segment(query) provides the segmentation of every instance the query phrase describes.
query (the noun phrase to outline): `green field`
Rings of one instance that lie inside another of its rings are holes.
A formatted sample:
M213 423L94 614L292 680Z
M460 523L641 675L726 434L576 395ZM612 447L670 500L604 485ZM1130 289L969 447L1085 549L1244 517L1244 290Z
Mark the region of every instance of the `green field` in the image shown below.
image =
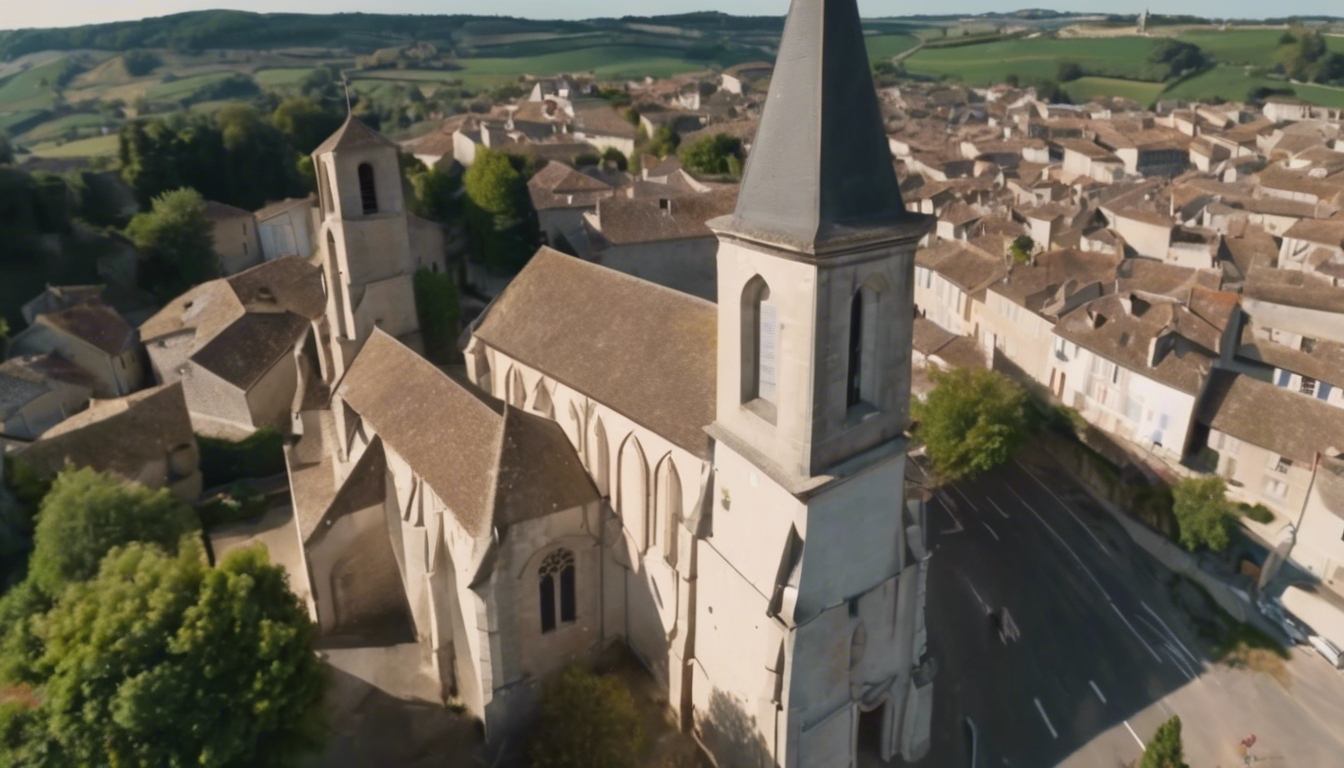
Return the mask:
M1151 66L1146 59L1155 41L1146 38L1122 37L1095 39L1064 39L1042 38L1010 40L948 48L924 49L905 59L906 69L912 73L936 77L953 76L975 87L1001 82L1011 73L1025 79L1054 79L1058 73L1058 63L1063 60L1075 61L1088 71L1138 79Z
M729 66L750 59L746 52L725 53L714 58L693 58L685 57L686 49L614 45L593 47L522 58L483 58L461 59L454 62L463 68L454 72L434 73L445 79L461 79L468 87L477 86L489 87L525 74L547 75L569 72L592 72L597 78L618 79L651 77L665 77L706 68L712 65Z
M1216 97L1231 101L1244 101L1252 88L1264 86L1275 88L1291 87L1299 99L1327 106L1344 106L1344 90L1322 86L1293 84L1260 76L1248 75L1244 67L1230 66L1221 66L1179 83L1162 93L1161 99L1206 100Z
M0 114L0 130L9 133L13 132L11 129L15 126L30 120L43 113L39 108L15 112Z
M50 86L56 86L62 74L71 63L67 58L61 58L16 74L0 82L0 112L51 108L54 104L54 94ZM43 85L44 79L47 85Z
M96 137L62 144L48 143L31 147L29 151L34 155L39 157L54 158L108 156L116 154L119 148L119 136L114 133L109 135Z
M1214 30L1187 32L1177 38L1198 46L1221 63L1232 64L1248 64L1258 66L1271 66L1279 63L1279 41L1285 31L1281 29L1253 29L1249 30ZM1335 52L1344 52L1344 39L1336 37L1326 37L1327 47Z
M71 130L86 135L98 132L105 125L115 126L115 121L110 123L107 118L96 114L81 113L66 116L40 124L30 130L18 138L25 143L34 143L63 137Z
M201 87L220 81L233 76L235 72L212 72L183 78L153 86L146 91L146 98L156 101L175 101L188 97Z
M1146 106L1152 104L1163 90L1164 84L1113 78L1093 77L1084 77L1064 84L1063 88L1075 103L1085 103L1099 96L1106 96L1127 98Z
M274 69L264 69L257 71L252 78L263 88L281 88L297 86L314 70L310 68L278 68Z
M871 60L889 59L914 47L919 43L918 39L910 35L902 34L892 34L888 35L880 35L868 36L866 40L869 56Z

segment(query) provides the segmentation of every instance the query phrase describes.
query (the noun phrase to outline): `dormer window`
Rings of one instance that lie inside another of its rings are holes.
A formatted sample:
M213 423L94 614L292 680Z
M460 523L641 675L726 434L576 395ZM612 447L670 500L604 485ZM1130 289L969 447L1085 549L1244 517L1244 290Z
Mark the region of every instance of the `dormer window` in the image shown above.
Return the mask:
M373 166L368 163L363 163L358 168L358 176L363 214L369 215L378 213L378 205Z

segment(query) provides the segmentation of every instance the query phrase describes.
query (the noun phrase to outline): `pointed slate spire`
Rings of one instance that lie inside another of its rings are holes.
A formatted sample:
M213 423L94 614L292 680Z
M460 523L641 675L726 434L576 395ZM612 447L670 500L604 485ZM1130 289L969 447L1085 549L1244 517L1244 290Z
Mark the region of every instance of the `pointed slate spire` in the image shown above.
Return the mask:
M735 214L715 220L711 226L723 233L811 254L872 241L922 235L927 225L923 216L908 213L904 207L878 104L856 0L793 0L764 110L743 179Z

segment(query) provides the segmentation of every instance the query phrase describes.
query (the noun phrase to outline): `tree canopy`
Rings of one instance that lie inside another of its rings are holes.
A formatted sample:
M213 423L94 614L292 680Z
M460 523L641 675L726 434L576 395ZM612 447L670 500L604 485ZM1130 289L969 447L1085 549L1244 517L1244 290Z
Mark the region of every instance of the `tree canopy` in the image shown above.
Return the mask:
M918 432L937 473L945 481L990 470L1008 461L1030 433L1027 393L1021 387L1000 374L986 370L955 369L947 370L932 368L930 375L934 387L925 399L914 403L913 412L919 423Z
M199 524L194 511L166 490L154 490L85 468L61 472L40 504L34 540L34 550L30 564L30 578L47 594L55 596L69 583L88 579L96 573L103 557L113 548L132 542L149 542L170 550L174 550L182 536L197 529Z
M597 675L572 666L545 687L539 722L534 733L532 748L532 768L634 768L643 738L639 716L629 689L617 678L610 675Z
M516 273L531 258L541 240L536 213L532 205L525 175L510 156L483 148L478 149L473 163L464 176L466 200L466 224L473 251L481 262L498 272L505 274ZM518 165L525 165L525 161L518 159Z
M1181 545L1191 551L1206 548L1216 552L1225 551L1230 543L1230 527L1234 518L1231 506L1226 497L1227 489L1226 483L1220 476L1184 479L1173 488L1173 510L1179 526Z
M1178 716L1174 716L1160 727L1146 747L1139 768L1188 768L1183 758L1183 749L1181 733L1181 722Z
M0 762L14 766L194 766L222 768L289 765L311 742L311 713L322 692L322 674L310 646L314 631L303 606L289 589L283 570L270 564L260 548L229 553L215 569L206 565L200 543L186 538L175 556L150 543L135 543L108 554L94 579L72 585L34 628L39 648L20 683L33 695L0 711Z
M147 258L139 273L142 286L164 302L176 296L193 286L221 275L221 264L214 250L211 225L206 217L205 201L199 192L187 187L162 194L153 199L151 211L138 214L130 221L126 231L129 238L145 252Z
M708 175L740 175L742 168L742 143L740 139L726 134L718 134L704 137L688 145L680 146L679 156L686 168L693 172Z
M417 309L427 357L436 363L443 364L449 363L456 355L456 343L460 320L460 301L457 287L450 274L421 269L414 275L414 285Z
M279 131L286 136L296 151L306 156L314 150L328 137L341 127L340 115L327 110L314 99L307 96L299 96L286 99L277 106L271 117L272 122Z

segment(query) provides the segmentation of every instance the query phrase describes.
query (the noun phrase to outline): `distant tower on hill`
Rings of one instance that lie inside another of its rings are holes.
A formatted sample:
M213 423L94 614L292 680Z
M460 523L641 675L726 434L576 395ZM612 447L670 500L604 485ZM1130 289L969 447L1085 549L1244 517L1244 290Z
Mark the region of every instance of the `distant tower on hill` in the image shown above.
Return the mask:
M1149 17L1149 10L1146 8L1140 15L1138 19L1137 30L1138 34L1146 34Z

